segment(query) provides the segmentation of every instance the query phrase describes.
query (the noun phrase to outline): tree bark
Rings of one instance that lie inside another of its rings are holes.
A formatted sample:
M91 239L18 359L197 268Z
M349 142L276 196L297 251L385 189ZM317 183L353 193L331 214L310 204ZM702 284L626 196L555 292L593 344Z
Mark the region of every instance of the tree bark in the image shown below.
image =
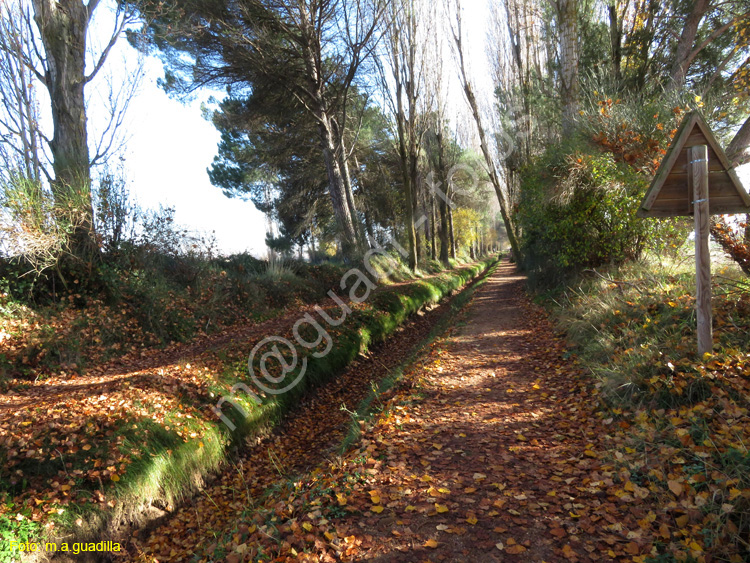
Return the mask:
M416 230L414 226L413 190L412 179L408 165L408 157L406 145L403 109L403 105L399 94L397 94L398 99L397 106L398 151L400 160L404 193L404 200L406 216L406 222L405 226L408 246L408 265L411 270L415 270L418 264L417 253L417 243Z
M748 117L727 148L726 154L733 166L740 166L750 162L750 117Z
M330 119L334 135L338 145L337 154L338 154L339 166L341 171L346 202L355 230L356 242L357 248L364 249L367 245L367 241L360 221L358 215L354 199L351 177L348 162L346 144L343 136L343 132L339 130L338 122L334 119Z
M622 80L622 24L618 13L617 0L610 0L608 7L610 26L610 37L612 65L616 81L619 87Z
M430 213L430 255L432 261L437 259L436 230L437 226L435 203L433 194L427 194L427 204L429 205Z
M449 229L450 241L450 255L451 259L455 260L457 255L456 243L452 209L451 207L447 206L448 216Z
M576 120L578 116L579 75L578 24L577 15L578 0L557 0L558 22L558 29L560 45L560 63L561 69L560 78L562 109L562 128L564 136L568 136L573 132Z
M684 87L691 60L691 54L700 24L710 5L710 0L695 0L688 15L675 51L674 61L670 75L671 80L670 89L679 89Z
M421 207L420 203L420 178L418 162L419 157L416 140L417 133L416 126L411 117L411 113L417 111L415 105L410 103L409 136L409 169L412 198L411 204L413 211L413 217L415 233L415 241L417 260L418 265L423 259L423 249L421 232L422 228L416 226L416 222L426 218L424 215L416 217Z
M750 117L748 117L727 148L726 154L732 165L736 167L750 162ZM744 242L747 247L750 247L750 214L746 214L745 221Z
M440 221L440 260L445 267L449 267L450 245L450 239L448 215L448 205L445 199L441 197L438 201ZM448 189L445 179L445 151L442 124L438 123L436 135L438 143L438 177L441 184L447 192Z
M327 114L324 110L318 109L318 116L322 150L328 178L329 192L334 213L342 233L342 249L345 255L350 256L357 249L357 236L347 197L346 190L339 160L336 156L336 149L329 119Z
M83 201L77 201L82 217L74 235L73 254L79 257L85 257L95 250L93 211L90 188L90 168L84 88L86 81L85 70L86 34L91 15L98 2L90 0L88 6L77 0L32 0L34 16L47 59L44 79L51 101L51 112L54 131L50 146L55 177L52 188L56 201L65 204L65 198L74 197Z

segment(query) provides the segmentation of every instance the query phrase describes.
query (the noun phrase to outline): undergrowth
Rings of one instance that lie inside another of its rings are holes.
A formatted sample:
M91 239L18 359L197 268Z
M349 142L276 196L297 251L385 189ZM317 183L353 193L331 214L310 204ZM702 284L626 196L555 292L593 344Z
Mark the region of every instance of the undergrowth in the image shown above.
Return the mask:
M24 265L11 261L0 262L0 388L13 386L13 380L44 378L53 375L86 374L91 367L118 357L138 354L145 348L187 341L199 334L212 333L242 322L251 322L278 315L284 308L320 301L346 270L342 264L328 262L316 265L272 256L269 260L260 260L246 254L215 258L188 254L169 255L142 248L133 248L104 257L93 282L72 278L69 290L53 287L54 278L24 276Z
M699 358L696 352L695 277L692 265L668 266L642 262L588 272L575 284L543 296L581 363L595 377L604 405L604 416L617 446L614 459L623 481L637 482L648 499L664 512L672 523L679 541L664 541L661 552L652 554L643 561L719 560L741 562L750 556L750 375L750 282L733 266L719 266L713 278L713 308L714 352Z

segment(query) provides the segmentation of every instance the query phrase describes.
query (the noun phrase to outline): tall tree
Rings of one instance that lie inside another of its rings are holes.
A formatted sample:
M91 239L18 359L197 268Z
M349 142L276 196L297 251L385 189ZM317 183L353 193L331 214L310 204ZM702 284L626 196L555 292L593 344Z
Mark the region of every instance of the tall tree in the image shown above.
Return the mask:
M515 228L509 209L506 193L501 183L495 161L490 151L482 118L471 80L467 71L462 24L461 4L459 0L455 0L454 18L455 26L452 26L452 33L459 72L459 76L463 90L473 116L480 142L481 149L490 179L500 206L501 214L516 262L521 263L522 255Z
M51 183L56 200L71 201L71 195L75 193L83 218L74 236L73 254L83 258L96 252L93 212L90 187L91 176L85 88L101 71L111 50L126 28L136 21L132 12L117 7L113 30L105 46L93 62L90 73L86 74L88 35L91 22L100 0L31 0L36 31L32 30L30 13L26 10L21 12L24 26L20 31L27 33L28 49L23 52L23 64L28 71L46 87L50 103L53 131L49 144L52 160L53 177ZM115 109L114 123L106 129L111 133L121 122L121 112ZM112 146L106 142L97 146L105 151ZM0 46L5 50L7 43Z
M386 31L384 59L388 67L381 65L381 81L384 93L396 124L396 139L405 200L405 226L408 249L408 264L413 271L418 265L418 245L415 218L416 198L419 181L419 159L424 129L423 113L419 105L420 99L424 94L425 52L428 30L432 20L423 0L391 0L389 7L389 24Z
M347 253L364 244L358 226L358 218L347 170L348 154L344 141L347 128L349 93L361 67L369 58L374 46L383 4L382 0L246 0L242 2L192 0L184 1L134 0L133 4L152 19L149 30L151 40L166 56L168 85L188 90L207 85L232 85L237 88L251 88L262 82L276 84L286 89L316 121L322 159L327 173L329 197L338 223L344 248Z
M334 219L327 192L327 173L319 151L319 133L316 119L283 87L269 84L256 84L256 88L245 95L234 93L223 101L212 115L212 121L221 134L218 154L209 170L209 176L213 184L221 188L228 197L250 198L257 208L279 223L282 237L300 246L311 241L314 236L332 242L326 235L336 229L329 228ZM370 239L375 240L377 230L387 216L394 217L395 206L388 194L392 191L390 165L385 147L390 143L384 117L377 107L370 104L368 97L354 91L350 105L359 127L348 143L351 147L351 179L354 197L364 217Z

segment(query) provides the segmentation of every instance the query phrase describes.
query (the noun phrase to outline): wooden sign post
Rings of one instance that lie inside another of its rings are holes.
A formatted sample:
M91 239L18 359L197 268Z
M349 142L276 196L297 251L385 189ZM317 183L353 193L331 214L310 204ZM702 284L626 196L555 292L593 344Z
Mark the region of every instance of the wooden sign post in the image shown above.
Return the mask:
M694 216L696 277L696 301L698 352L700 356L712 350L712 319L711 296L711 274L709 244L710 227L709 220L708 163L708 149L706 145L698 145L690 148L690 172L688 176L688 184L692 183Z
M638 212L640 217L694 216L696 275L696 306L699 355L712 352L713 346L711 300L711 277L709 248L710 214L750 213L750 197L741 184L724 153L707 124L699 112L691 112L685 117L660 166Z

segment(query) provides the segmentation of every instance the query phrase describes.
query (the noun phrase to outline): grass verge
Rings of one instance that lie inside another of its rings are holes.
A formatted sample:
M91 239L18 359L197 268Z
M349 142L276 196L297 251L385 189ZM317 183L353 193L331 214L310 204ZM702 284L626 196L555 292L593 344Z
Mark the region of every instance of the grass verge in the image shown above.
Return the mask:
M634 490L654 509L643 522L641 533L656 538L654 552L638 560L645 562L690 561L746 561L750 556L750 356L750 284L745 277L722 268L713 280L714 352L698 358L696 351L693 268L669 268L646 264L633 264L606 272L592 273L573 287L542 296L585 367L594 375L604 403L602 417L611 430L613 463L618 467L623 496Z

